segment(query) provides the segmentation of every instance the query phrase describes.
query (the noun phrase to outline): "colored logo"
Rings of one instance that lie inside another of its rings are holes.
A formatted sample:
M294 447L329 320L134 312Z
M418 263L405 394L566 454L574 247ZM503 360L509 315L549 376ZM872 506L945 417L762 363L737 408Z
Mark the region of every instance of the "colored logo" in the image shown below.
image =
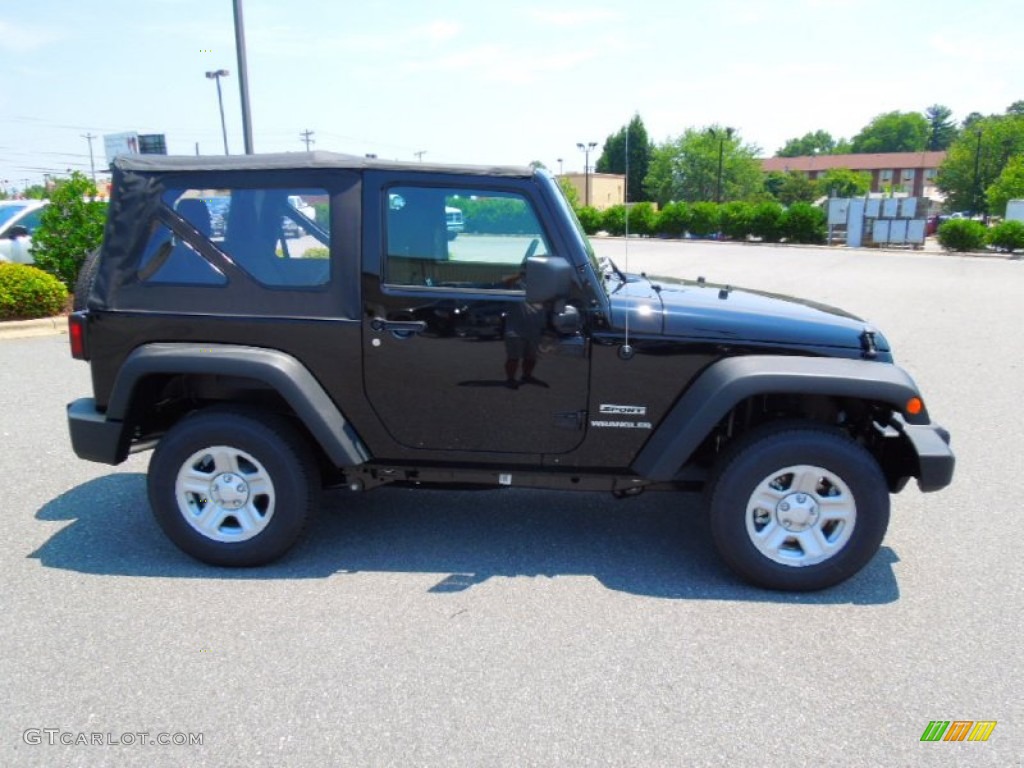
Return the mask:
M988 741L998 721L930 721L921 737L920 741Z

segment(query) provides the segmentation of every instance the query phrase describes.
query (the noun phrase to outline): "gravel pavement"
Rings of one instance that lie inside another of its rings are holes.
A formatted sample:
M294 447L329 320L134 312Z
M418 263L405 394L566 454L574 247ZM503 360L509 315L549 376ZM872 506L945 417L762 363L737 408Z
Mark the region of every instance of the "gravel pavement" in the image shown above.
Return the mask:
M924 496L913 487L894 498L892 523L880 553L862 573L838 588L811 595L773 594L739 584L715 558L697 497L655 493L621 501L602 495L524 491L426 492L386 489L363 495L332 492L307 541L279 564L256 570L220 570L190 561L167 542L149 515L144 482L148 453L114 468L77 461L66 436L64 403L90 392L88 367L69 358L65 336L0 341L0 463L7 531L0 541L0 765L277 766L1020 766L1024 757L1021 506L1015 499L1024 456L1024 263L999 259L642 241L629 242L629 269L789 292L841 306L876 322L922 387L930 412L952 432L959 465L952 488ZM930 720L997 720L998 725L985 743L921 743ZM201 734L202 745L149 745L163 734ZM597 249L624 262L624 241L606 240ZM130 744L61 744L93 735Z

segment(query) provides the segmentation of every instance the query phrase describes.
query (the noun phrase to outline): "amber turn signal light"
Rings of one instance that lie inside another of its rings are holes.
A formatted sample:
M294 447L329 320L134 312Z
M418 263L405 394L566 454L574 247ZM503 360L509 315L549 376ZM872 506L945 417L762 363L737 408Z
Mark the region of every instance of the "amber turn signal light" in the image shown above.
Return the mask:
M912 397L906 402L905 410L907 414L916 416L922 412L924 407L923 401L917 397Z

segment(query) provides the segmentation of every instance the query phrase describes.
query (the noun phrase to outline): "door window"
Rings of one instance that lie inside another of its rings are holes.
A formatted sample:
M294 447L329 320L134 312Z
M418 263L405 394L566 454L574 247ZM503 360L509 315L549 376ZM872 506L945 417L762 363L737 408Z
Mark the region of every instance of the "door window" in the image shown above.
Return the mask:
M506 291L522 291L521 280L527 256L550 254L548 242L531 203L520 194L488 190L429 187L394 186L387 190L385 282L394 285L433 287L454 287Z

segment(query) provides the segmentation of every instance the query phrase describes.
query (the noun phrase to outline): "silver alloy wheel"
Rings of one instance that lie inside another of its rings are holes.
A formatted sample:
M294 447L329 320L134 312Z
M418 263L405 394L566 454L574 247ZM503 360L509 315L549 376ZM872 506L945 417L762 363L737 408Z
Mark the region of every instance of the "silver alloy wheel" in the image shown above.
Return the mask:
M752 542L761 554L779 564L794 567L810 566L826 561L840 552L850 540L856 523L856 502L848 486L833 472L813 465L797 465L780 469L762 480L751 495L746 509L746 529Z
M273 517L275 502L274 486L270 475L259 461L249 453L234 447L217 445L193 453L179 468L175 485L175 497L178 509L184 519L201 535L213 541L228 543L248 540L263 532Z

